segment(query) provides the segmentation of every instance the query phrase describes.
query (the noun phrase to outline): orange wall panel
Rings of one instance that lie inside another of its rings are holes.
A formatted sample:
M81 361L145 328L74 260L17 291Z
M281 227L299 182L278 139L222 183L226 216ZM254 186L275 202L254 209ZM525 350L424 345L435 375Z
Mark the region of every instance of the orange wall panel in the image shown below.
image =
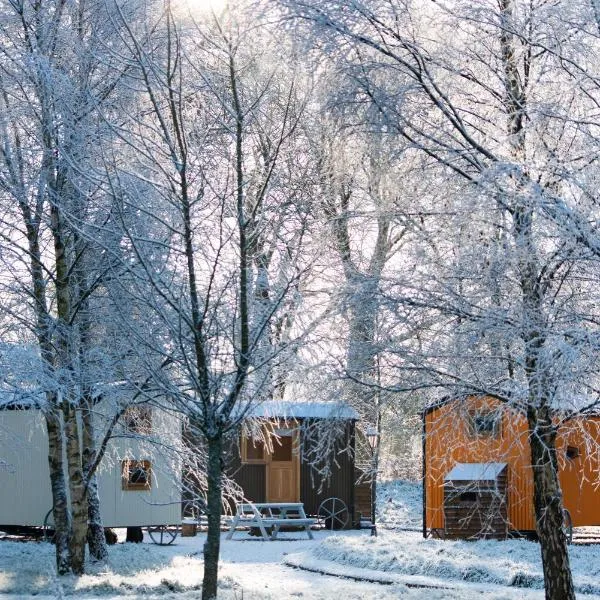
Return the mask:
M443 404L425 414L425 480L426 506L425 523L427 529L442 529L444 525L443 504L443 488L444 476L458 463L504 462L508 464L508 506L509 528L515 530L535 530L533 502L533 484L526 418L520 413L512 410L492 398L469 398ZM574 526L591 525L600 525L600 416L575 418L560 425L557 437L557 451L559 466L559 473L564 505L570 512ZM470 413L483 408L500 410L502 415L500 433L497 437L476 435L470 428ZM578 455L571 458L567 457L567 447L577 448Z
M509 528L515 530L535 530L532 502L532 486L526 420L522 415L509 410L493 399L471 398L460 401L455 401L441 406L427 413L425 419L426 509L426 525L428 529L444 527L443 506L443 490L444 476L458 463L504 462L508 464L508 504ZM470 413L483 408L500 409L502 416L500 431L497 437L473 434L470 424Z
M557 444L559 463L559 474L565 507L569 510L574 526L593 525L600 525L600 417L581 417L567 422L560 427L557 439ZM567 450L569 446L577 449L579 456L572 458L567 458Z

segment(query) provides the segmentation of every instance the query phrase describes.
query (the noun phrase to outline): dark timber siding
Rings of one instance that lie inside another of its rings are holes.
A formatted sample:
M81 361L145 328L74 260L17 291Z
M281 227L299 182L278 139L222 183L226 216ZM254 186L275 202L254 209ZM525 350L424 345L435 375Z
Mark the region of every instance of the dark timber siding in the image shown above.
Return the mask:
M495 481L446 481L444 485L444 497L445 537L451 539L470 539L485 538L506 539L508 532L507 497L507 469L505 468Z
M355 438L354 440L355 422L348 420L346 425L344 434L337 444L337 449L346 451L338 453L335 458L337 465L332 465L332 473L328 480L324 482L320 491L321 481L318 475L310 465L301 461L300 472L300 500L304 503L306 514L317 515L320 503L327 498L335 497L344 501L349 511L349 519L347 527L353 527L357 522L360 507L355 506L355 492L354 487L355 479L354 456ZM227 473L244 491L244 495L247 500L258 502L266 502L266 470L265 465L257 464L242 465L240 455L239 440L235 440L228 451Z
M247 500L260 503L266 501L266 476L265 465L258 464L242 465L240 469L235 475L235 481L241 486L244 491L244 495Z
M266 502L266 472L264 464L242 464L239 443L239 436L236 436L235 440L230 442L227 452L227 463L226 470L228 475L243 489L244 493L245 499L254 502Z
M372 495L371 482L370 481L365 481L355 485L354 489L355 501L355 519L357 523L361 519L367 521L371 519L372 511ZM360 476L360 472L356 472L357 481Z
M339 441L338 449L348 448L348 451L337 454L336 459L338 466L332 465L332 473L329 479L323 483L322 490L318 491L322 483L310 465L301 463L300 486L301 501L304 503L306 514L317 515L320 503L324 500L331 497L336 497L344 501L350 513L348 527L352 527L355 522L354 473L354 421L348 421L343 439Z

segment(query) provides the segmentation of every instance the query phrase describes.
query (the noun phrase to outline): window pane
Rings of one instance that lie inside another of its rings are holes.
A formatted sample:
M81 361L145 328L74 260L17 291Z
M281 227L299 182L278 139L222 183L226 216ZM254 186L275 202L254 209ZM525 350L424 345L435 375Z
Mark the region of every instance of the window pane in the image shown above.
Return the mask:
M292 444L293 438L290 436L285 436L278 439L273 439L273 451L272 460L275 461L289 462L292 461Z
M122 490L147 490L151 489L151 465L150 461L144 460L140 461L134 460L124 460L122 463Z
M264 460L264 442L259 440L246 439L246 460Z
M501 415L497 412L482 412L471 414L471 422L474 435L485 436L489 436L498 437L500 432Z

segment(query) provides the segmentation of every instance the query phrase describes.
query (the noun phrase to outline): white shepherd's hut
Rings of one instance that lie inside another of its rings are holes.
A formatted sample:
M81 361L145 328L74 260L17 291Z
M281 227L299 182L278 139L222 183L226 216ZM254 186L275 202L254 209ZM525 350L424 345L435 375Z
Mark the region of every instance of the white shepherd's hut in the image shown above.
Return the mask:
M167 411L142 403L128 408L115 428L97 474L103 524L108 527L163 525L179 523L181 518L181 469L176 451L181 442L180 421ZM20 404L4 403L4 408L0 410L0 529L4 526L43 526L51 513L52 505L48 459L48 444L44 417L39 409ZM102 414L102 403L98 403L98 429L101 436L105 418Z

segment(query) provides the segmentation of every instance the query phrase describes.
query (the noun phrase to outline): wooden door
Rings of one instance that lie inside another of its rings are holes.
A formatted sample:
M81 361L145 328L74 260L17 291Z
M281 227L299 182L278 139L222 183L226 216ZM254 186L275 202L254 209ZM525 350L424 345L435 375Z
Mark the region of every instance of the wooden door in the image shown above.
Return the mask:
M298 430L277 430L278 438L273 438L273 451L269 455L266 466L267 470L267 502L300 502L299 478L300 472L297 440Z

